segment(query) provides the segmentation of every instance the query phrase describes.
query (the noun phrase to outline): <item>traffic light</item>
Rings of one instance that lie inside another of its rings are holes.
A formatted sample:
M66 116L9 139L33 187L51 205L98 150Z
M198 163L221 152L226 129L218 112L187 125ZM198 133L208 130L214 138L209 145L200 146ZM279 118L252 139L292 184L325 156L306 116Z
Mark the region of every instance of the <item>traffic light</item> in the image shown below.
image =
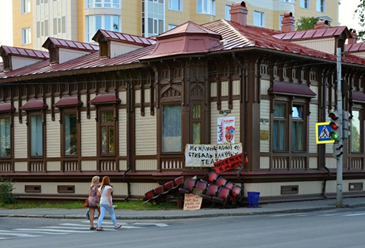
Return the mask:
M336 111L331 111L329 114L329 116L331 120L329 126L331 127L331 131L329 135L334 141L339 140L341 135L340 134L340 117L338 112Z
M335 141L335 143L333 145L333 157L337 159L343 154L343 146L341 141Z
M343 138L346 139L350 136L351 132L350 133L351 129L351 122L350 118L351 116L349 112L344 110L343 113Z

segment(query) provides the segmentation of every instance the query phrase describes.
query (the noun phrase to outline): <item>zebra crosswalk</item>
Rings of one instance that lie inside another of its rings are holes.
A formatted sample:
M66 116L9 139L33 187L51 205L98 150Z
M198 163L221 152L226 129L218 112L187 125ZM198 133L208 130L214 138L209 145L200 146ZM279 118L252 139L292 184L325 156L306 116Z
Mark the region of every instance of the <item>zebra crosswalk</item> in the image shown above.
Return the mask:
M4 230L0 229L0 240L18 238L31 238L40 237L46 235L58 235L83 234L88 234L97 232L89 229L89 221L85 220L86 221L82 221L74 223L60 223L57 225L45 226L33 228L17 228L9 230ZM138 229L150 227L156 227L160 228L167 227L169 224L161 223L123 223L117 222L122 225L122 229ZM112 222L104 221L103 226L104 231L115 231L114 227Z

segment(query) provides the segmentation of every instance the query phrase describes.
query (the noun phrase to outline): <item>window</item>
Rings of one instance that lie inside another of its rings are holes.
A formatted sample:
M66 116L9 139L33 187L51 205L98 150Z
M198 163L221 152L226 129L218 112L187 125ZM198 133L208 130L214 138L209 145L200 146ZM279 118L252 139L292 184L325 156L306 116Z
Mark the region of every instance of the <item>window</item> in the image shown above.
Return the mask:
M182 147L181 140L181 105L169 105L167 106L163 106L162 119L162 152L181 152Z
M164 23L163 25L164 21L160 19L150 18L148 18L148 32L150 36L155 35L157 35L164 32L164 27L163 29Z
M121 7L121 5L120 0L85 0L85 7L86 9L91 8L116 8L120 9Z
M77 130L77 118L76 113L69 113L64 115L64 141L65 155L67 156L72 155L76 155L78 154L77 145L77 137L78 133Z
M261 27L265 27L265 16L264 12L254 11L254 25L257 26Z
M30 11L30 0L21 0L21 11L22 15L24 13L29 13Z
M298 105L293 105L292 110L292 150L295 151L303 151L304 149L304 139L303 135L305 131L304 128L304 123L303 116L304 106Z
M31 32L30 28L23 28L21 32L22 38L21 36L22 40L22 45L27 45L31 43Z
M37 0L36 3L36 5L39 5L48 3L48 0Z
M115 125L114 114L113 110L102 110L100 113L100 132L101 150L101 154L104 155L114 155L115 153Z
M169 0L168 3L168 7L170 10L181 11L182 11L182 0Z
M279 29L281 29L282 25L282 21L284 17L284 15L280 14L279 17Z
M168 24L168 30L170 30L178 26L173 24Z
M48 20L43 20L45 21L37 21L36 26L37 24L37 38L44 37L48 37Z
M9 117L4 117L6 118L0 118L0 157L10 157L11 153L11 146L10 119Z
M193 117L193 144L201 144L201 131L202 125L201 120L202 116L201 111L201 105L199 104L194 104L193 107L193 113L192 111Z
M295 3L295 0L280 0L280 2L294 3Z
M285 139L286 135L285 130L286 132L286 116L287 110L287 105L283 103L275 103L274 107L274 111L273 132L273 150L278 151L282 151L286 150L285 143Z
M215 15L215 0L197 0L197 13L204 14L208 14Z
M325 0L315 0L317 1L316 4L316 8L317 12L325 13L326 9L324 8L326 7L325 4Z
M351 141L351 152L356 153L361 152L361 142L362 144L361 135L361 130L360 119L361 121L360 115L360 111L356 110L352 110L351 127L351 133L350 137Z
M225 19L227 20L231 20L231 16L229 10L230 12L231 6L232 5L225 5Z
M64 16L60 17L53 18L53 34L55 35L63 33L66 33L66 17Z
M309 0L300 0L300 7L302 8L309 9Z
M43 129L42 116L38 115L33 115L35 116L30 116L30 139L31 145L30 143L31 156L43 156Z
M87 42L93 41L92 40L92 38L99 29L103 29L111 31L119 32L121 31L120 24L120 20L119 16L101 16L97 15L95 16L87 16L86 19L86 29L87 35L86 33Z

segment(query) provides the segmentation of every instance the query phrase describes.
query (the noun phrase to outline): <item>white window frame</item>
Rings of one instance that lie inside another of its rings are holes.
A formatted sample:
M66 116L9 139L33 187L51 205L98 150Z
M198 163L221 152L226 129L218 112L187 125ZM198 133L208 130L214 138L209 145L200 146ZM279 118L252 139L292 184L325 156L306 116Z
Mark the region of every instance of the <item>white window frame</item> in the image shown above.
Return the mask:
M31 31L30 27L26 28L22 28L21 33L21 37L22 45L26 45L31 44Z
M86 42L92 42L92 38L95 34L99 28L97 30L96 23L96 18L99 17L101 18L101 22L100 29L103 29L117 32L121 32L121 20L120 16L112 15L89 15L91 16L86 16L86 22L85 20L86 25L85 29L86 35L85 34L86 40ZM106 23L106 17L110 17L110 29L107 28ZM117 23L118 21L118 25L116 29L115 27L114 18L118 18Z
M168 6L169 10L172 10L181 12L183 9L182 10L183 6L183 0L168 0Z
M21 12L22 14L27 13L29 13L31 8L30 0L21 0Z
M202 14L206 14L215 15L216 11L216 1L214 0L198 0L196 1L197 5L197 13Z
M279 30L281 30L282 25L282 21L284 17L284 15L283 14L279 14Z
M265 27L265 14L264 12L256 11L255 9L254 14L254 25L257 26L261 27Z
M30 116L30 146L31 156L34 157L42 157L43 155L43 129L42 116L40 115L32 115L34 116Z
M230 5L225 5L225 20L226 20L230 21L231 19L230 10L232 6Z
M309 9L309 0L300 0L300 8Z
M326 12L326 1L324 0L317 0L316 3L316 8L317 12L324 13Z
M121 1L119 0L85 0L85 7L86 9L97 8L106 8L121 9Z

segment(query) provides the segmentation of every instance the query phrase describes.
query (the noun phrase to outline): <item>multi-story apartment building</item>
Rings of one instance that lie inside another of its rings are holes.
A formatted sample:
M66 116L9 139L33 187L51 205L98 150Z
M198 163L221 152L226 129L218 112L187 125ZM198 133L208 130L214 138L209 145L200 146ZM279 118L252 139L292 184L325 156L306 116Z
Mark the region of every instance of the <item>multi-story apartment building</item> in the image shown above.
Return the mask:
M230 18L229 11L233 3L240 1L230 0L22 0L13 2L13 32L14 36L13 45L19 47L41 49L47 37L51 37L74 40L85 42L93 42L92 38L98 29L102 29L149 37L157 35L175 27L187 21L191 21L199 24L211 21ZM248 10L255 12L247 20L249 25L261 26L272 29L280 29L282 17L285 12L292 12L298 21L303 16L323 18L334 25L338 25L338 12L339 0L246 0Z

